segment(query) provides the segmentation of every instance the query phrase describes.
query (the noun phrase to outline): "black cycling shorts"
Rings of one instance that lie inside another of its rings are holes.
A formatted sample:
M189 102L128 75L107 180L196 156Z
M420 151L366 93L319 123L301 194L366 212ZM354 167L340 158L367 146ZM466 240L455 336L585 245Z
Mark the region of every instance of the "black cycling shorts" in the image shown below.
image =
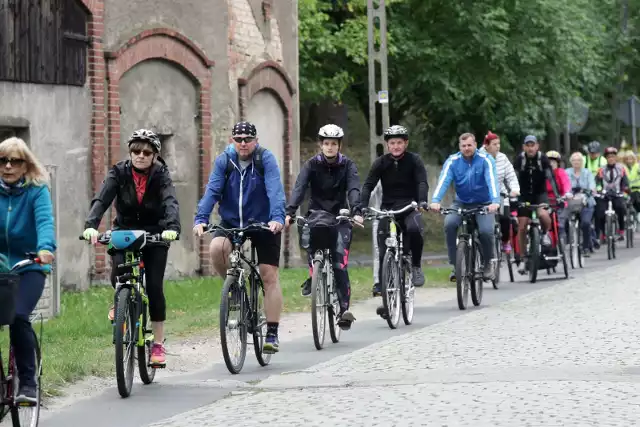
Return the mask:
M264 231L260 230L247 233L245 234L251 241L256 250L258 260L258 264L264 264L279 267L282 235L281 232L274 234L269 231ZM227 234L222 230L218 229L213 234L213 238L220 237L227 237ZM222 221L219 225L224 228L234 228L229 224Z
M532 204L536 204L549 203L548 194L546 193L535 195L523 195L519 197L518 201L519 203L523 202L527 202ZM524 217L531 218L531 209L527 208L518 208L518 217Z

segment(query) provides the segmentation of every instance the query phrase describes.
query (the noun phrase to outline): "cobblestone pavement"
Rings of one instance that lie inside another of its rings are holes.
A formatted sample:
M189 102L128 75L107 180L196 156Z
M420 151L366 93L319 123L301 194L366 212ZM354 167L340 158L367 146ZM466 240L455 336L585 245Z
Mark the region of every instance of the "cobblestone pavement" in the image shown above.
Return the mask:
M637 259L490 307L372 345L302 371L273 376L255 386L232 392L228 398L152 425L156 427L187 427L228 425L251 426L274 424L285 426L324 426L328 423L344 426L636 426L640 419L640 333L638 328L640 293Z

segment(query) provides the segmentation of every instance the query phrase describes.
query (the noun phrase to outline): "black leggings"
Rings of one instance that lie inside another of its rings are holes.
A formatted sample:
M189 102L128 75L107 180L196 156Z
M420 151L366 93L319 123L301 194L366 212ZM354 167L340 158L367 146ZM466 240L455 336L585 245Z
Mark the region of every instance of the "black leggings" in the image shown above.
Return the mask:
M397 221L404 233L404 251L410 250L412 254L412 265L419 268L421 265L424 240L423 238L424 226L421 215L419 211L413 211L407 215L397 217ZM379 252L380 278L382 273L382 266L386 248L385 241L389 234L389 218L384 218L379 221L377 238L378 242Z
M146 247L142 249L142 259L144 263L145 286L149 301L149 314L152 322L162 322L166 320L166 306L163 286L164 274L167 262L168 254L168 247L163 245L155 245ZM126 269L118 270L116 266L124 262L124 253L118 252L112 255L111 283L115 290L116 275L126 273Z
M596 221L595 219L596 234L599 238L604 232L605 220L605 212L608 207L608 199L597 198L596 202L595 215ZM617 197L612 200L612 206L616 213L618 218L618 229L623 231L625 222L626 210L626 205L624 199L620 197Z

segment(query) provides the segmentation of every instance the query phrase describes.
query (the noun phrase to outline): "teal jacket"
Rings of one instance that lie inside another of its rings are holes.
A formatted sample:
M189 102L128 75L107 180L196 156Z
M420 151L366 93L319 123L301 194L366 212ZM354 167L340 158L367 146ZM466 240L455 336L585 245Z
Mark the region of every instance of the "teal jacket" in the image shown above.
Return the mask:
M38 186L31 184L27 184L9 187L0 181L0 252L8 257L11 268L16 263L26 258L25 253L30 252L37 252L41 250L56 251L56 246L52 206L50 192L46 185ZM48 265L39 265L35 264L23 268L19 272L34 270L49 274L51 267Z

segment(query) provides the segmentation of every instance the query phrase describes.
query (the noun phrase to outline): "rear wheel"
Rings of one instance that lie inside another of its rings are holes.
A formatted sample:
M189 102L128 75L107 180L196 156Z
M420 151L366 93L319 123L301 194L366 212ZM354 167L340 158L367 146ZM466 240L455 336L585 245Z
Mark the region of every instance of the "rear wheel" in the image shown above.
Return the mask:
M630 211L627 215L626 228L626 242L627 248L633 248L634 246L634 241L633 243L634 235L634 223L633 216L635 216L636 215L631 212Z
M571 267L574 269L578 268L579 261L578 260L578 253L579 251L577 235L577 222L572 220L569 224L569 243L568 247L569 251L569 259Z
M153 340L147 335L151 332L147 330L148 326L148 308L147 304L143 304L142 328L142 332L144 335L144 345L140 347L137 347L138 365L140 377L144 384L151 384L155 378L156 368L151 366L150 362L152 345L153 345Z
M323 263L316 259L313 263L312 284L312 295L311 293L312 305L311 309L312 315L312 328L314 344L317 350L321 350L323 348L325 337L327 313L326 296L326 278L323 273Z
M381 289L383 304L385 310L387 314L387 318L386 318L388 325L391 329L396 329L398 325L400 316L400 304L399 276L398 267L394 258L396 253L387 250L383 259L383 264L381 282Z
M470 282L471 278L469 276L469 266L470 262L469 258L469 243L465 240L459 240L456 250L456 266L455 270L458 306L460 310L464 310L467 308Z
M569 279L569 268L567 259L566 248L564 241L564 237L560 236L558 240L558 251L560 255L562 260L565 279Z
M221 293L220 312L220 334L223 357L228 370L233 374L238 374L242 369L246 358L247 342L246 300L245 287L240 284L235 276L229 275L225 280Z
M132 302L132 294L130 288L121 288L118 295L115 320L115 363L117 383L119 394L124 398L129 396L131 392L134 374L135 342L135 336L134 331L135 319L134 306Z

